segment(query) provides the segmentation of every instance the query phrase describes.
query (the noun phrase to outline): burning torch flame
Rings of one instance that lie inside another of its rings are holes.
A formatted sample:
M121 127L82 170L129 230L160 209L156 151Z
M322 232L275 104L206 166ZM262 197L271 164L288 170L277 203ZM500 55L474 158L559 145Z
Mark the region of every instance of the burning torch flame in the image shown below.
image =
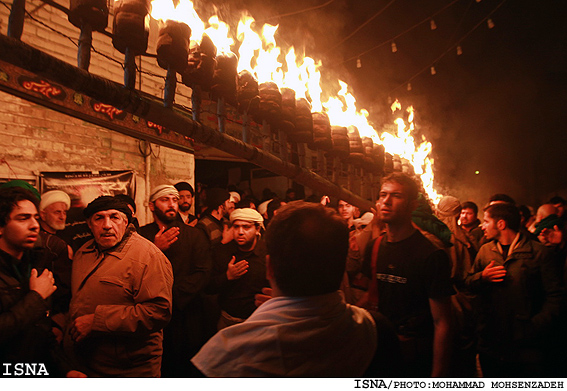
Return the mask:
M356 125L361 137L371 137L374 143L384 145L385 151L407 160L412 164L415 174L420 176L425 190L430 200L437 204L441 197L434 188L433 160L430 156L433 146L423 137L418 145L411 134L415 130L413 106L407 109L408 116L407 121L400 117L395 120L397 127L396 135L386 132L379 133L368 121L369 113L363 109L357 109L356 100L349 90L348 84L339 80L339 91L334 91L327 86L321 86L320 63L309 57L298 54L293 46L284 51L278 44L276 38L278 26L265 24L258 29L253 18L247 14L243 14L238 24L235 34L231 34L229 26L216 16L211 17L205 25L194 9L192 1L182 0L174 7L172 0L153 0L151 16L159 20L176 20L188 24L192 31L192 37L199 40L203 33L207 34L220 52L228 52L238 47L237 53L239 58L238 71L247 70L255 76L259 83L274 81L280 88L286 87L294 90L297 98L307 98L311 103L313 112L326 112L332 125L347 127ZM391 106L392 113L403 112L401 103L397 100ZM323 96L330 96L323 102Z

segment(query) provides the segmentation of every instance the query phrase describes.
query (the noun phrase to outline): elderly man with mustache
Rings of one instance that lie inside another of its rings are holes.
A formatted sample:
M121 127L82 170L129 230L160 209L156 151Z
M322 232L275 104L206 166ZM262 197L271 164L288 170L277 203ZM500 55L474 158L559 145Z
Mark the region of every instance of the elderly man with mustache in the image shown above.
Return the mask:
M72 297L70 305L70 327L64 341L67 353L74 358L79 370L89 376L100 377L159 377L161 368L163 328L171 319L173 274L171 264L156 246L138 234L131 222L131 211L125 202L110 196L100 196L85 207L84 214L94 237L78 250L73 260L72 281Z

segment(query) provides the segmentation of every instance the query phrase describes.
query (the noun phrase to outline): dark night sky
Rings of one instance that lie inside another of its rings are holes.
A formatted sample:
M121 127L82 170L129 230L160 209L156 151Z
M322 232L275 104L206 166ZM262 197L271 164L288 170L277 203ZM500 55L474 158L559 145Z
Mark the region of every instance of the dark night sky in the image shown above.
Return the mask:
M269 20L280 24L278 39L305 48L306 54L323 60L323 74L333 78L339 77L349 83L360 106L370 112L370 119L377 128L392 121L388 101L397 98L405 105L414 104L418 129L432 142L436 179L444 194L450 194L482 204L494 193L508 193L520 203L528 203L536 207L557 190L567 197L567 131L567 2L546 0L541 1L507 0L491 17L495 28L489 29L485 21L461 43L463 54L458 57L454 49L435 64L437 75L431 75L428 66L500 4L503 0L460 0L434 17L437 29L431 31L429 21L394 40L399 51L392 53L390 42L360 57L362 68L356 68L356 60L345 61L396 36L452 2L452 0L396 0L382 13L345 42L341 41L393 0L336 0L327 6L300 14ZM258 20L326 3L326 0L276 1L241 0L229 2L231 6L246 9ZM406 81L426 68L411 81L412 90L407 92ZM231 11L222 7L220 13Z

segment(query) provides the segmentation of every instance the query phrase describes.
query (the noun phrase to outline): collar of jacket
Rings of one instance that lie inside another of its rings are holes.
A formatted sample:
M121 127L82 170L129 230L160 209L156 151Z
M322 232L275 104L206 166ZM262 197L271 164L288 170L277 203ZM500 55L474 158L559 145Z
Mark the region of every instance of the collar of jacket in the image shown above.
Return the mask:
M509 260L515 255L522 253L529 253L532 251L532 247L528 245L530 241L526 236L521 233L518 233L511 244L509 249L508 254L505 260ZM493 242L493 251L497 252L501 255L503 255L502 245L497 241Z
M127 228L120 242L113 247L105 250L101 251L98 245L94 239L91 239L91 243L87 246L85 248L82 252L85 253L99 252L103 254L112 255L120 259L122 259L127 251L125 247L129 239L136 230L133 224L131 222Z

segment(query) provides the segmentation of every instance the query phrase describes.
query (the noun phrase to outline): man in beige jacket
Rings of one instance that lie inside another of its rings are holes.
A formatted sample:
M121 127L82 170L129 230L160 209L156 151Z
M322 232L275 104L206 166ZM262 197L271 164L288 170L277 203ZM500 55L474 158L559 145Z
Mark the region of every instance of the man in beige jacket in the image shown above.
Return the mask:
M154 377L160 376L162 353L163 328L171 318L173 273L171 265L166 257L155 245L138 234L129 222L131 213L127 205L111 196L103 196L94 200L85 208L84 213L94 238L79 249L74 256L72 278L72 298L70 306L70 325L65 341L66 349L76 361L78 369L89 376Z

